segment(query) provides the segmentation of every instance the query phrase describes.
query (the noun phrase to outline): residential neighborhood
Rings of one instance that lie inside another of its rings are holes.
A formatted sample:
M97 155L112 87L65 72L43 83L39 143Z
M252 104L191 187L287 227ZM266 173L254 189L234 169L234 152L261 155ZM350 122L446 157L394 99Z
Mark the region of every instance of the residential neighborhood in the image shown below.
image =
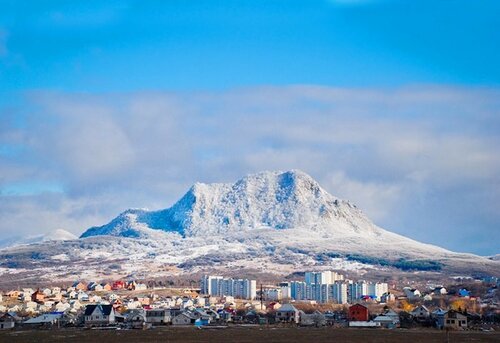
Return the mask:
M199 287L149 287L145 281L133 280L116 280L112 282L102 282L78 280L72 284L40 288L23 288L8 290L0 294L0 330L37 330L73 328L92 329L98 328L121 329L151 329L162 326L175 326L204 328L249 325L349 328L397 329L402 328L426 328L436 330L500 330L500 310L498 306L498 280L469 280L467 284L458 282L446 286L429 284L426 288L418 289L412 286L398 288L383 282L359 280L354 282L343 275L329 271L303 273L304 280L282 281L272 285L261 283L257 280L206 275L201 278ZM477 290L483 290L484 294L476 294Z

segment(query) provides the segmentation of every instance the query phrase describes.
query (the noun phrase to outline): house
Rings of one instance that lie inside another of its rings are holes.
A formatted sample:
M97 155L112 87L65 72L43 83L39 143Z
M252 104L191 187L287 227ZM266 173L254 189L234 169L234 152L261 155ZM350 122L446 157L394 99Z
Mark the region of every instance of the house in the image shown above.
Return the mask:
M143 283L137 283L135 286L135 290L147 290L147 285Z
M114 324L116 319L116 314L114 309L112 305L104 305L98 304L100 305L87 305L85 309L84 317L85 325L88 326L98 326L105 325Z
M141 306L145 306L150 305L151 301L152 300L148 297L136 297L135 296L134 301L137 301L141 303Z
M410 300L416 299L421 297L421 293L418 289L407 287L406 286L403 290L406 297Z
M24 307L26 311L30 312L30 311L32 312L37 310L39 306L38 303L37 303L33 301L28 301L30 302L25 303Z
M373 321L373 322L378 323L381 327L390 328L395 328L399 326L400 322L399 316L396 312L391 309L387 309L384 313L376 317Z
M310 314L306 314L305 312L301 311L300 312L300 325L303 326L314 326L318 327L327 325L326 324L326 318L324 314L318 311L316 311Z
M291 304L287 303L289 304L285 304L279 308L276 312L276 321L279 322L286 322L299 324L300 320L300 312L296 307Z
M359 304L355 304L351 306L350 305L348 312L348 320L351 321L368 321L369 319L369 312L367 307L363 305Z
M77 296L77 299L82 302L88 302L89 300L89 295L86 293L82 291L80 291Z
M85 283L81 282L75 282L72 287L76 290L78 291L78 290L82 291L87 290L87 285Z
M50 327L56 325L58 325L63 315L62 313L52 313L48 314L44 314L37 317L26 320L23 324L32 326L43 327Z
M234 312L233 312L230 310L221 310L218 312L220 320L224 321L225 322L232 322L233 320Z
M106 284L101 284L103 292L104 291L111 291L112 289L112 285L108 283L104 283Z
M470 297L470 291L469 291L466 289L460 289L458 292L458 296L460 297L464 297L466 298Z
M399 318L396 322L394 318L387 316L383 315L379 315L373 319L373 322L378 324L379 326L392 329L392 328L396 328L399 323Z
M396 296L393 294L389 292L382 294L380 302L383 303L391 303L396 301Z
M445 287L439 286L437 287L435 287L433 291L434 295L446 295L447 293L447 291Z
M421 305L417 307L412 311L410 313L415 319L420 320L426 320L430 317L430 313L429 309L425 306L423 305Z
M18 299L21 294L21 292L17 290L12 290L8 292L7 291L6 295L11 298Z
M123 281L120 280L118 281L113 282L112 286L112 290L118 290L126 288L126 283Z
M60 302L55 305L55 310L59 312L64 312L70 309L71 307L71 305L69 303L65 302Z
M433 300L433 298L431 294L426 294L425 296L424 294L423 301L425 302L429 302Z
M448 312L440 308L432 312L431 317L435 320L436 326L439 329L443 329L444 327L445 320L445 316L447 313Z
M458 329L462 330L467 328L467 317L464 315L456 311L452 310L449 310L444 316L444 328L447 329L447 328L454 329Z
M125 314L125 319L132 327L133 328L143 328L146 321L146 313L144 309L131 309L133 310L128 310Z
M209 325L210 324L210 320L207 318L199 317L201 318L196 319L194 323L195 326L199 328L203 326Z
M1 316L0 317L0 330L12 329L14 328L16 323L16 319L14 315L10 313L6 313Z
M169 309L152 309L146 311L146 321L147 323L156 324L165 324L172 323L172 319L171 312Z
M75 310L79 310L83 306L79 300L72 300L70 301L71 309Z
M125 288L129 290L135 290L136 288L136 282L134 281L131 281L127 282L127 283Z
M123 308L123 301L120 299L114 299L116 300L112 300L111 303L113 307L115 310L119 310Z
M45 298L45 294L41 291L38 288L38 290L31 294L31 301L39 303L43 303Z
M278 310L281 306L282 305L278 302L272 302L268 304L267 308L271 310Z
M187 312L182 312L172 318L172 324L175 325L189 325L194 324L194 323L197 318L193 316L188 312L186 311Z

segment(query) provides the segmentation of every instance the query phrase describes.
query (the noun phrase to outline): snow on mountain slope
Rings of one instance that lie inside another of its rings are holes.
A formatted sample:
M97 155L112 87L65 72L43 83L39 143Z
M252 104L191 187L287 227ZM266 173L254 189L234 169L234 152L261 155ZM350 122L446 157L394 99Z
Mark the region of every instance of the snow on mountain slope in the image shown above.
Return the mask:
M307 230L335 229L337 223L348 224L353 231L377 232L369 220L353 205L348 202L336 198L325 191L307 174L296 170L285 172L265 172L247 176L233 184L207 184L197 183L175 204L169 209L158 211L132 210L125 211L107 225L92 228L83 233L82 237L104 234L129 237L140 236L145 224L148 228L168 231L175 231L187 236L215 234L226 234L254 228L267 227L278 229L303 228Z
M266 238L282 245L309 245L313 247L343 251L368 251L373 255L384 255L389 251L398 251L400 255L418 255L422 257L429 253L448 254L445 249L417 242L377 227L354 205L347 201L341 200L328 193L310 176L300 171L294 170L285 172L266 172L250 175L232 184L207 184L197 183L175 204L170 208L158 211L130 210L124 212L105 226L90 228L80 237L88 237L98 235L110 235L124 237L147 237L156 230L179 233L185 237L200 237L219 236L229 240L248 232L249 240L257 229L269 229ZM290 235L292 229L294 234Z

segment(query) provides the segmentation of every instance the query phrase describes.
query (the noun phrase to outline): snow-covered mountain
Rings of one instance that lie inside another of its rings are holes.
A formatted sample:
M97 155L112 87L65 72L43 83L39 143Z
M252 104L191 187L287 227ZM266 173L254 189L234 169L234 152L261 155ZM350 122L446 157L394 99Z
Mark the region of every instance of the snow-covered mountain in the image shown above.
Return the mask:
M373 224L356 206L347 201L338 199L326 191L311 177L302 171L294 170L283 172L264 172L247 176L232 184L207 184L197 183L176 203L168 209L156 211L138 210L127 210L104 226L89 228L81 237L108 235L123 237L139 237L146 238L157 235L159 231L178 233L184 237L219 237L226 239L245 236L251 239L256 235L265 233L270 240L279 240L280 244L295 246L310 243L318 248L334 251L383 255L390 251L398 256L425 258L428 254L448 254L447 250L430 245L420 243L382 229Z
M186 237L214 235L224 235L262 228L270 228L278 230L299 228L305 231L323 231L336 234L340 236L355 234L381 235L383 231L373 225L370 221L358 208L347 201L341 200L331 195L319 186L317 182L304 172L294 170L285 172L264 172L248 176L232 184L210 184L196 183L178 202L168 209L157 211L149 211L137 209L125 211L105 226L91 228L82 234L81 238L98 235L110 235L126 237L139 237L149 233L149 229L177 232Z
M471 254L455 253L439 247L418 242L375 226L355 205L332 196L308 175L300 171L293 170L284 172L264 172L247 176L232 184L207 184L197 183L177 202L169 208L155 211L136 209L127 210L105 225L86 230L79 239L60 242L49 242L0 250L0 275L9 274L9 279L48 277L62 279L134 276L155 277L213 271L222 272L287 274L308 269L319 268L366 270L440 271L450 273L500 274L500 262Z

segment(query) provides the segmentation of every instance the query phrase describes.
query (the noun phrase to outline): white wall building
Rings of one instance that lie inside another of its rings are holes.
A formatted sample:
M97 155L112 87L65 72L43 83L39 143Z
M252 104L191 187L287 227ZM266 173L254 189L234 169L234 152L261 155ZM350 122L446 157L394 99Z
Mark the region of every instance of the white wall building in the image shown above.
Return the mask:
M201 284L201 293L213 296L232 296L236 298L247 299L255 299L256 295L256 281L257 280L224 278L221 276L207 276L202 277Z

